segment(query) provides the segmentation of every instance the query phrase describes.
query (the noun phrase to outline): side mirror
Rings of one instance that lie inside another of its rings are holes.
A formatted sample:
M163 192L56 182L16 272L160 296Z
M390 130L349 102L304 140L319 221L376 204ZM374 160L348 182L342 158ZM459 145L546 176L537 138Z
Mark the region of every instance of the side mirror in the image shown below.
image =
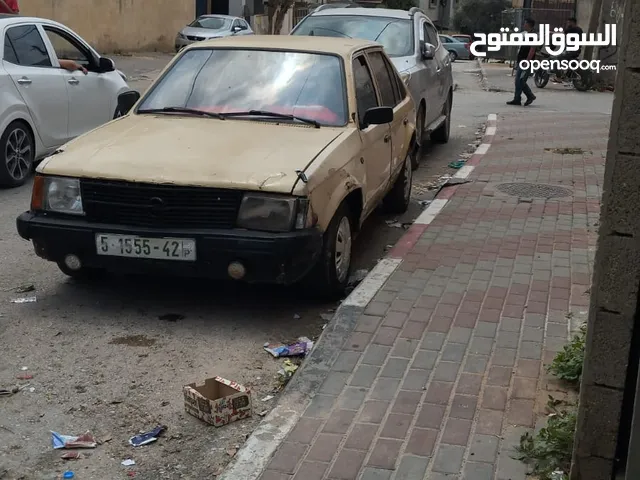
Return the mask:
M235 33L239 32L240 31L245 30L245 28L243 26L237 25L233 27L232 28L232 32Z
M394 115L392 107L374 107L367 110L364 115L362 122L363 124L363 128L366 128L371 125L378 125L390 123L393 121Z
M100 57L99 62L99 71L102 73L110 72L115 71L115 63L111 59L104 57Z
M127 114L141 97L141 94L137 91L133 91L124 92L118 96L118 111L121 116L123 116Z
M434 58L435 56L435 48L432 44L421 41L420 44L421 51L421 55L423 60L430 60Z

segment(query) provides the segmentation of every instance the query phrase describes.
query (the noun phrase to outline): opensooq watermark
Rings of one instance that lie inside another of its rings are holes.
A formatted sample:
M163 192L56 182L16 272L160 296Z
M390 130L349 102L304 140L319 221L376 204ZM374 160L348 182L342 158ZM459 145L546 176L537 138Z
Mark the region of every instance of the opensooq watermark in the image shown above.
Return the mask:
M600 71L612 70L616 70L616 65L602 65L600 60L583 60L573 59L569 60L565 59L560 60L556 59L549 60L546 59L542 60L523 60L518 63L521 70L525 71L529 70L533 74L537 70L541 69L549 71L584 70L591 70L600 73Z
M488 51L498 51L504 46L523 46L540 47L544 46L547 53L552 56L558 56L565 52L577 52L581 46L616 46L616 24L606 24L604 33L585 33L579 34L575 33L565 34L562 28L554 28L552 34L549 24L540 24L538 33L532 32L520 32L518 28L514 28L514 32L510 32L508 28L501 28L499 33L486 34L477 32L473 35L479 39L471 43L469 52L478 57L486 57L487 52L477 50L477 46L486 46Z

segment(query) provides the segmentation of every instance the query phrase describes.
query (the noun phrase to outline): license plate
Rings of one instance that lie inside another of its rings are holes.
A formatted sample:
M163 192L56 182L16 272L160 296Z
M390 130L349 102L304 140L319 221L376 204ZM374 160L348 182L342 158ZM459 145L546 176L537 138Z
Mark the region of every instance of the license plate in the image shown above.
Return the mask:
M125 257L169 260L188 261L196 261L196 244L194 239L176 238L150 238L128 235L96 234L96 246L98 255Z

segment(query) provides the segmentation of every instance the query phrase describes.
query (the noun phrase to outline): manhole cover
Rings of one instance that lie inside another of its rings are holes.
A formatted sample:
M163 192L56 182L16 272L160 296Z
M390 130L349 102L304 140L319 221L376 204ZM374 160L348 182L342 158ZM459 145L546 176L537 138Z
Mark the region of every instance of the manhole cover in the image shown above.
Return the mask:
M508 195L520 197L535 198L549 198L566 197L571 195L571 191L569 189L557 186L541 184L525 183L506 183L496 186L497 190Z

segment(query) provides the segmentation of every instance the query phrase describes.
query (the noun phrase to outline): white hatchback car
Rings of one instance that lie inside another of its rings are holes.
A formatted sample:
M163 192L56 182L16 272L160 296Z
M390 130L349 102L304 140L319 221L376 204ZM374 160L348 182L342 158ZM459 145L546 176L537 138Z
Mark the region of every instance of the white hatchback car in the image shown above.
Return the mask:
M34 162L51 153L68 141L119 116L117 105L119 94L130 90L126 82L126 77L116 69L113 61L100 55L72 30L56 22L43 19L0 14L0 157L0 186L13 187L24 184L31 173ZM87 69L87 75L80 71L71 72L60 68L59 59L73 60Z

